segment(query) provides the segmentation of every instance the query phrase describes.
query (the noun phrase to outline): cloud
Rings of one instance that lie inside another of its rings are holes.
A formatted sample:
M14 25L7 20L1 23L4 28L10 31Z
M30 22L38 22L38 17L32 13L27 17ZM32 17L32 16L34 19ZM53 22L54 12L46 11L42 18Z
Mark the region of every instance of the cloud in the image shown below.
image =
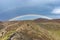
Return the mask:
M55 7L52 11L53 14L60 14L60 7L56 8Z
M21 8L24 7L34 7L38 6L38 7L42 7L43 10L43 6L45 8L49 6L46 4L54 4L59 3L59 0L0 0L0 6L2 6L1 10L2 9L3 9L0 13L6 12L11 10L15 10L14 9L16 6ZM13 7L13 8L12 9L12 7ZM40 9L41 9L42 8L40 8Z
M31 14L34 13L45 15L50 15L51 17L51 13L50 13L52 9L53 10L55 9L53 8L57 9L54 7L57 7L57 5L60 6L60 0L0 0L0 19L4 20L4 17L6 19L10 18L9 19L17 16L31 13ZM8 15L8 18L6 18L6 15ZM54 12L52 11L52 13ZM3 18L2 19L2 17L3 17Z

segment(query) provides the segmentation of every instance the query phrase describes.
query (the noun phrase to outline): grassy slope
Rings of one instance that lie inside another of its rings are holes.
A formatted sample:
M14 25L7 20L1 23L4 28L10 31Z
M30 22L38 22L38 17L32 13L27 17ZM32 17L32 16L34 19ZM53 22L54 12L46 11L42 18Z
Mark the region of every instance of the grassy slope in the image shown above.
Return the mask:
M43 29L49 30L48 31L50 31L51 35L54 36L56 38L56 40L60 40L60 23L46 22L45 23L42 22L42 23L39 22L39 23L37 23L37 25L34 24L32 24L33 27L32 27L34 31L36 31L36 33L35 34L30 34L30 35L34 35L35 37L38 37L38 34L40 34L41 37L41 34L43 35L46 35L44 34L45 33ZM0 40L7 40L13 33L15 33L17 29L17 28L20 28L22 24L20 25L20 23L18 23L13 25L10 23L10 25L7 25L7 28L5 29L8 32L3 37L0 37ZM24 28L26 23L30 23L31 26L31 23L30 22L32 21L29 22L29 21L28 22L26 21L26 22L24 22L25 24L23 24L24 27L23 28ZM43 30L43 34L41 33L42 31ZM43 29L40 28L41 26ZM46 32L46 34L49 34ZM27 29L29 28L27 27ZM10 26L10 25L12 25ZM33 32L32 30L31 30ZM39 30L41 30L39 31ZM27 35L27 33L26 34ZM48 38L48 36L47 37ZM38 25L39 25L39 26ZM40 28L40 29L39 29ZM25 32L25 31L24 31ZM31 36L30 36L31 37ZM51 39L50 40L51 40Z
M34 38L42 39L42 40L53 40L53 38L51 36L50 37L48 31L46 31L42 28L40 27L34 23L32 24L31 21L28 21L28 22L24 22L24 24L21 26L20 23L13 24L13 25L11 24L7 26L7 28L4 29L7 31L4 36L0 37L0 40L6 40L10 38L11 35L17 31L18 28L18 33L20 30L22 28L24 30L25 29L25 31L23 32L25 35L30 35L28 36L29 38L31 37L32 38L34 37ZM30 26L28 27L28 26L25 26L25 24L30 23ZM30 29L30 31L28 31ZM26 31L28 31L28 33ZM22 27L22 26L24 26ZM20 27L21 27L21 28ZM19 29L20 28L20 29ZM34 33L34 34L33 34Z
M40 26L34 23L33 22L31 23L30 21L29 23L26 24L26 23L21 26L20 28L18 29L18 32L19 32L19 30L20 30L20 32L22 32L23 34L27 36L28 35L28 37L33 39L33 38L38 40L54 40L51 35L49 34L49 32L46 30L42 28ZM29 26L26 25L29 24ZM20 29L21 29L21 30Z
M55 40L60 40L60 23L48 22L43 23L45 22L41 23L38 23L38 25L39 25L45 29L46 29L51 32L51 34L57 39Z

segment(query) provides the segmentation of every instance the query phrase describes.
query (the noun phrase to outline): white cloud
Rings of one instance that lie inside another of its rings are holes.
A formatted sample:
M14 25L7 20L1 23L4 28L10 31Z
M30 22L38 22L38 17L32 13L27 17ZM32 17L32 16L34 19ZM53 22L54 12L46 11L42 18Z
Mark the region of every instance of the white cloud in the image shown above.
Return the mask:
M52 13L55 14L60 14L60 8L57 8L53 9Z

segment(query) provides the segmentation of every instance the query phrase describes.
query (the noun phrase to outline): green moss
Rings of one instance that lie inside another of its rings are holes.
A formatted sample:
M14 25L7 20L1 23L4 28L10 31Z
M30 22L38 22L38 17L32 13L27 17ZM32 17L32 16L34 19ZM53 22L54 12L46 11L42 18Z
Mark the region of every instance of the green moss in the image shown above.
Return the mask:
M13 31L10 31L5 34L1 39L2 40L8 40L6 39L10 38L10 36L14 33L15 33L14 29Z

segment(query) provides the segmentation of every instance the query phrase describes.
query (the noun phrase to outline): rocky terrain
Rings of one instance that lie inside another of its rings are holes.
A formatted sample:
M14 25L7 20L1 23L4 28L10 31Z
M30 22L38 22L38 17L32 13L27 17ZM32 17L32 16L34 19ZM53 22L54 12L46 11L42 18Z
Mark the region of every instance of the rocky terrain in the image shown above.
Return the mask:
M41 19L35 19L37 20L33 20L19 21L10 21L0 22L0 40L60 40L60 24L59 20L55 21L57 20L52 21L54 20Z

